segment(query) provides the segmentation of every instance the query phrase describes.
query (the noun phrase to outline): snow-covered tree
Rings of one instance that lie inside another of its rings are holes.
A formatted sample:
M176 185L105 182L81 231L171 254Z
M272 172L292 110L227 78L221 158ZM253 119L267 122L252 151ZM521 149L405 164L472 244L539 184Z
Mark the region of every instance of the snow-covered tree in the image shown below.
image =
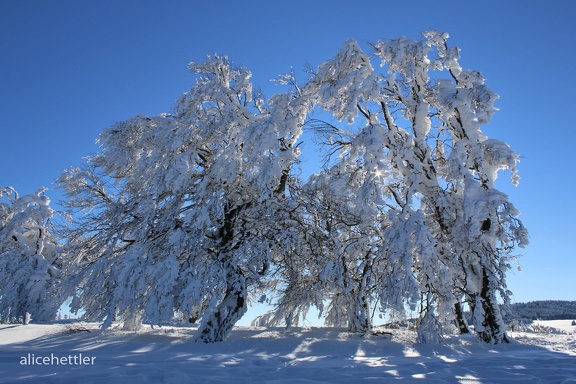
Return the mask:
M480 127L488 123L495 109L493 104L497 96L484 83L484 78L476 71L463 70L458 63L459 50L446 44L447 34L432 31L424 34L425 40L415 41L404 38L379 40L375 45L373 58L368 57L353 40L349 40L334 58L322 64L304 88L314 102L331 112L336 118L352 127L359 115L365 122L356 137L361 138L367 153L357 165L358 170L377 172L391 168L390 180L382 184L384 191L375 194L376 203L386 210L386 242L379 257L385 268L390 268L387 282L380 285L389 295L391 301L420 299L421 316L419 332L419 339L426 342L441 335L443 325L454 320L461 297L471 305L476 330L483 340L493 343L506 342L505 327L501 320L499 300L507 301L505 274L509 266L509 254L517 246L523 247L527 242L527 232L518 219L519 213L494 184L500 170L511 169L513 184L518 182L516 167L517 157L504 142L487 138ZM388 74L377 74L370 60L377 60ZM336 129L333 142L339 145L340 132L352 130L345 127ZM343 146L344 157L352 144ZM387 297L383 290L381 297Z
M1 187L0 192L0 317L2 322L25 321L28 312L36 321L48 321L55 320L57 312L63 301L57 293L57 284L61 276L59 263L60 248L55 239L52 230L50 220L53 216L49 198L44 195L45 188L40 189L35 193L20 197L12 187Z
M365 331L371 329L370 308L373 300L370 293L371 279L372 248L378 240L377 220L372 220L370 225L363 225L368 222L360 219L358 208L351 196L356 192L342 180L338 184L334 176L331 185L326 184L328 180L323 173L314 176L306 185L291 188L290 201L293 209L286 211L286 219L280 224L287 228L280 232L285 236L282 240L284 252L282 260L275 260L281 271L276 277L281 283L275 282L276 292L280 297L273 312L258 319L258 323L295 325L304 318L311 306L315 306L322 314L326 312L326 324L334 326L346 326L352 331ZM336 184L341 188L335 190Z
M275 212L284 204L286 187L292 166L299 154L296 141L300 134L308 105L297 93L277 94L266 104L260 95L253 95L249 70L233 67L226 57L213 56L203 63L191 63L189 68L200 76L190 90L179 98L173 113L150 117L138 116L115 125L100 136L101 153L89 159L84 167L69 170L59 180L68 197L68 206L78 218L69 231L70 254L76 254L78 297L76 306L85 310L88 317L105 320L105 326L118 317L129 327L145 321L158 324L170 320L176 310L203 319L198 338L205 342L222 341L234 324L246 312L249 287L257 284L267 272L273 254L282 251L266 225L274 221Z
M384 183L391 179L390 173L393 169L381 162L378 168L363 134L356 135L342 131L336 132L335 126L321 125L313 128L331 137L338 135L337 145L341 153L336 163L311 177L305 184L292 189L290 198L298 208L291 211L292 227L296 233L292 238L298 238L297 244L283 247L291 250L290 257L283 260L282 264L285 275L284 287L275 313L260 318L259 322L295 324L299 319L299 314L307 312L310 306L316 306L325 317L326 325L345 326L351 331L365 332L372 328L373 305L382 301L389 301L392 296L381 283L384 276L389 277L390 264L383 259L388 242L385 237L390 225L390 214L384 207L383 193L389 193ZM393 277L398 280L403 280L403 275ZM402 310L401 304L394 309ZM401 273L399 268L393 270Z
M419 42L404 38L380 40L373 45L374 54L369 56L352 40L347 41L335 57L321 64L306 83L298 85L292 72L279 80L292 86L292 92L280 93L266 101L253 92L248 69L234 68L224 56L213 56L203 63L191 63L189 68L199 76L195 84L177 102L172 113L150 117L137 116L107 129L99 138L103 150L79 168L70 169L58 180L67 193L67 205L75 219L67 232L67 285L77 288L74 308L82 308L90 319L104 320L105 327L118 318L130 329L144 321L159 324L169 321L175 312L202 320L198 339L205 342L221 341L245 312L249 295L271 290L277 293L276 310L263 318L264 322L294 324L314 305L324 314L329 325L345 325L356 332L370 330L373 310L401 312L408 306L420 309L419 341L440 341L445 327L456 322L461 331L467 331L462 305L466 302L473 314L473 326L482 339L491 343L507 342L500 304L508 302L506 275L514 249L527 244L527 233L515 208L494 184L500 170L511 170L513 184L518 184L517 155L503 142L486 137L481 128L491 120L497 95L486 86L480 72L461 69L458 48L446 46L448 34L430 31ZM328 145L330 155L339 154L306 182L298 179L292 169L299 157L298 140L307 121ZM339 121L333 124L306 120L308 113L321 107ZM373 62L381 65L383 74L374 69Z

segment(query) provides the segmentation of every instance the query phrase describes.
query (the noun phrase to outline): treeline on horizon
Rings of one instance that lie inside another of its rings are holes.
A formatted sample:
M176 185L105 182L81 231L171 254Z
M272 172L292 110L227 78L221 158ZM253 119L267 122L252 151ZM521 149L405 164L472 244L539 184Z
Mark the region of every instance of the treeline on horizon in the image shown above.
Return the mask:
M512 312L513 318L517 319L540 320L572 320L576 319L576 301L548 300L544 300L542 301L534 301L523 303L515 303L510 305Z

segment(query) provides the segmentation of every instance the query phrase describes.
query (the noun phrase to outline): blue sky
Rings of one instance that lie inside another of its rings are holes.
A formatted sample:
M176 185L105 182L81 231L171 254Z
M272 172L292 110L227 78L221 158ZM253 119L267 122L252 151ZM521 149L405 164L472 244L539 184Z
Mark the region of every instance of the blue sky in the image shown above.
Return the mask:
M81 164L82 157L98 151L95 140L102 130L137 113L152 115L169 111L175 99L192 85L193 77L186 69L188 61L202 61L208 53L221 53L252 70L254 83L269 97L277 90L270 80L294 67L299 72L307 62L315 66L332 57L347 38L355 38L368 51L367 42L402 36L416 39L423 30L436 29L451 33L450 44L460 46L463 68L480 70L487 79L487 84L501 96L497 103L499 110L485 130L488 136L508 142L523 157L519 167L522 179L519 187L512 187L505 176L497 185L511 196L530 232L531 244L521 252L522 272L510 274L509 283L515 301L550 299L576 300L576 252L573 245L576 238L574 188L576 56L576 2L567 0L542 1L377 1L299 0L287 2L273 1L160 1L0 0L0 185L12 185L22 194L34 192L40 185L53 189L52 183L64 168ZM54 189L47 193L54 201L60 197Z

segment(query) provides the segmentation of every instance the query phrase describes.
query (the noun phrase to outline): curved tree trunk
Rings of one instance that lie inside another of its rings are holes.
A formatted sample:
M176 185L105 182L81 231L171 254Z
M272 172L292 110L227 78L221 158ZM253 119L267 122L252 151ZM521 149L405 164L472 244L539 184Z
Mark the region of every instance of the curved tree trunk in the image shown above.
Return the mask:
M233 264L232 257L228 252L236 248L239 244L234 245L234 238L236 221L240 213L246 208L251 207L251 202L246 204L232 208L228 206L225 212L223 225L220 229L219 233L220 241L220 252L219 259L226 274L226 291L222 300L217 306L214 312L207 314L207 318L203 320L200 330L200 336L196 339L206 343L210 343L223 341L236 322L244 315L247 310L247 288L246 277L239 266Z
M208 318L204 321L201 327L199 336L197 340L206 343L211 343L223 341L238 320L240 320L247 310L247 291L246 280L242 272L239 268L230 268L226 274L227 282L227 289L223 299L219 304L214 312L209 314Z

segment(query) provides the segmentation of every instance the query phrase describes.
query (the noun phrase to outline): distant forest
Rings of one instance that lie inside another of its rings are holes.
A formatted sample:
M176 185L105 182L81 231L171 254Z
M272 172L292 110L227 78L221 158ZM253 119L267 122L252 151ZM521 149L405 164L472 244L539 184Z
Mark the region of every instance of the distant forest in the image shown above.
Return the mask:
M537 320L576 320L576 301L568 301L549 300L545 301L535 301L524 303L515 303L511 305L512 313L512 317L516 319Z

